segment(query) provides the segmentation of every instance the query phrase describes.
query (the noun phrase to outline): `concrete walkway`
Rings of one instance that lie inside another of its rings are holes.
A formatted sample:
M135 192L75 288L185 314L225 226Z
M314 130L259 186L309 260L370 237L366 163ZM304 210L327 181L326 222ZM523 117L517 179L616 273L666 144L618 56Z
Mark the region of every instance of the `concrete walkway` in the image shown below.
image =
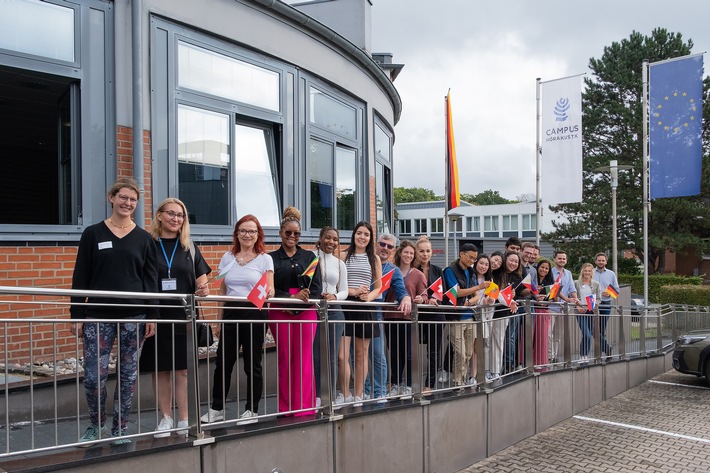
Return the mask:
M710 388L704 379L669 371L581 413L463 470L458 473L491 472L705 472L710 471Z

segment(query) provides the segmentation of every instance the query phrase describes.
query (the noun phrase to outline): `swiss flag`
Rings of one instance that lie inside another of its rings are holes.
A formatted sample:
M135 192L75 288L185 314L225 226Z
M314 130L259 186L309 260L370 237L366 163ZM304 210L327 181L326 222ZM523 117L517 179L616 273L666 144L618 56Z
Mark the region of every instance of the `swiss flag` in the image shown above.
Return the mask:
M510 285L504 289L500 291L498 299L499 301L509 307L513 298L513 292L512 285Z
M267 272L264 272L259 280L255 285L247 296L248 300L254 304L259 310L261 310L267 298L268 287L267 278Z
M392 277L394 273L394 268L387 273L381 277L381 279L382 285L380 289L379 294L381 294L390 288L391 282Z
M437 299L435 300L442 301L443 299L443 293L442 278L440 277L430 285L428 289L432 289L432 298Z

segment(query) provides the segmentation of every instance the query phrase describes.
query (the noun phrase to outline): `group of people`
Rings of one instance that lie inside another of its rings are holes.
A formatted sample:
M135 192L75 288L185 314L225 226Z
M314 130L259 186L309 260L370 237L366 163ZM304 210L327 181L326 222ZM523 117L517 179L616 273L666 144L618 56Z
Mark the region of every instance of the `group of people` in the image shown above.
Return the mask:
M255 422L264 390L262 363L267 327L275 340L278 366L278 410L289 415L308 415L316 411L322 394L320 330L328 330L331 395L337 408L347 402L357 406L367 399L407 398L412 396L411 304L420 304L420 342L426 345L428 364L421 393L428 395L437 387L437 373L449 372L452 385L474 384L477 376L476 324L466 322L481 317L484 341L490 352L486 365L486 379L494 379L520 364L522 325L517 301L531 297L535 302L546 298L544 290L534 295L523 281L529 273L534 287L544 288L560 283L556 300L574 304L581 333L580 359L588 357L593 324L584 298L594 294L600 302L602 351L612 354L604 335L612 293L619 291L615 274L606 268L606 255L596 255L596 269L585 263L576 283L566 268L566 253L557 251L552 261L539 258L539 247L511 237L506 243L506 251L484 255L471 243L461 245L457 258L443 270L431 262L432 246L427 237L398 244L394 235L382 234L376 240L372 226L365 221L356 224L347 247L341 250L338 229L323 227L314 252L300 247L301 212L290 206L284 211L279 230L280 248L267 254L264 231L257 217L245 214L234 226L231 248L222 257L218 267L219 295L246 298L258 282L266 280L265 299L275 298L264 311L247 301L219 303L218 313L222 321L213 377L211 403L201 420L208 423L225 420L225 407L233 371L241 349L246 380L246 402L237 423ZM187 207L177 198L166 198L158 207L149 231L141 230L132 219L141 192L133 178L118 179L107 193L112 215L84 231L78 247L72 289L127 292L122 298L72 296L72 332L83 338L85 385L90 424L81 440L86 445L108 435L105 405L109 358L114 341L118 338L117 382L111 433L117 443L127 442L127 424L139 371L152 373L160 416L156 436L188 433L186 325L141 323L145 319L184 320L184 309L170 306L170 300L150 300L139 293L209 294L211 268L191 239ZM536 365L557 361L559 345L551 312L561 310L556 304L535 304L534 357ZM502 306L486 291L492 283L515 289L511 304ZM312 299L325 299L328 304L328 322L320 325ZM441 310L431 307L453 302L440 294L454 288L457 310ZM360 306L361 302L392 302L396 304ZM80 323L84 319L107 319L106 323ZM439 280L443 291L435 290Z

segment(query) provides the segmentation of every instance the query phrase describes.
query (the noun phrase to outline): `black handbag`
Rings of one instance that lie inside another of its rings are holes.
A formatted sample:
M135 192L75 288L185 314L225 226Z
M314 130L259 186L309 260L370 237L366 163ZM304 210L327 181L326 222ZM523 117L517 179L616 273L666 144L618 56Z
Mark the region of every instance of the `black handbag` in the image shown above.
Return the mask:
M199 323L197 326L197 334L196 339L198 347L207 347L211 346L214 342L214 337L211 325L208 323ZM199 320L204 320L198 317Z

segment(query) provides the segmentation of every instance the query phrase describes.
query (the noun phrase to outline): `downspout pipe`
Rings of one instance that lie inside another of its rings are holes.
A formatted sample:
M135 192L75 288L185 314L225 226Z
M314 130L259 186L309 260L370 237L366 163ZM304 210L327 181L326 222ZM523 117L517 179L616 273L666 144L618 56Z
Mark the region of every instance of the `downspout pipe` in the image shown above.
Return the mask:
M136 181L141 192L142 198L138 200L135 211L136 224L141 227L145 227L145 186L144 179L145 169L144 162L143 125L143 78L141 53L142 49L142 0L131 0L132 66L132 117L133 141L132 145L133 157L133 177Z

